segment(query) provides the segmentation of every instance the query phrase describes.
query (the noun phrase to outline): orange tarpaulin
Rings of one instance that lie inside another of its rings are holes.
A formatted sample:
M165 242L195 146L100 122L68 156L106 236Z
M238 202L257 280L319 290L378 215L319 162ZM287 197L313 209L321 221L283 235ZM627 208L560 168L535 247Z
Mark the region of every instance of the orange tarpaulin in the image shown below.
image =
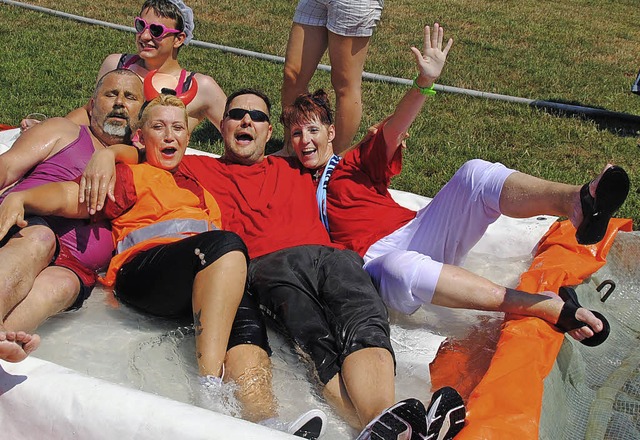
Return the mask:
M470 394L467 403L467 420L464 428L455 439L538 439L544 380L552 368L565 336L541 319L507 316L487 371ZM521 277L518 289L534 293L547 290L557 292L562 285L577 285L604 265L606 257L618 231L632 231L632 221L627 219L612 219L605 238L597 245L583 246L576 243L574 227L567 221L554 223L539 243L537 253L529 270ZM436 389L445 385L460 386L461 395L466 396L473 385L483 372L483 360L472 359L470 350L444 348L439 353L431 367L432 387ZM492 346L484 344L484 349L490 354Z

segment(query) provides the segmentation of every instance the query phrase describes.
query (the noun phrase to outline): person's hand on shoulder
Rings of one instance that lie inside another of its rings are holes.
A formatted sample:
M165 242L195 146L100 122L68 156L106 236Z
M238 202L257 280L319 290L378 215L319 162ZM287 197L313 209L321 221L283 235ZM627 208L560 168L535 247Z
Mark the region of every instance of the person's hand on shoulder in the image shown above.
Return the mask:
M103 208L107 196L113 201L115 201L114 192L116 174L115 169L116 157L112 146L97 151L93 154L84 171L79 183L78 201L81 205L86 202L88 212L91 216Z
M34 126L46 120L47 116L44 114L35 112L37 113L31 113L26 116L20 122L20 129L21 133Z

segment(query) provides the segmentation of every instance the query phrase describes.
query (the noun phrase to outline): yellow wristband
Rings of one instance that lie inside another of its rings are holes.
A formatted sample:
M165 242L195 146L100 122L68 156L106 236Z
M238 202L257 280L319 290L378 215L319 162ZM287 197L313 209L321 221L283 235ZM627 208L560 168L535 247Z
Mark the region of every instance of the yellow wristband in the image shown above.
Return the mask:
M427 96L432 96L437 94L436 90L434 89L435 83L428 87L420 87L417 83L418 76L416 76L413 81L413 87L417 89L422 95Z

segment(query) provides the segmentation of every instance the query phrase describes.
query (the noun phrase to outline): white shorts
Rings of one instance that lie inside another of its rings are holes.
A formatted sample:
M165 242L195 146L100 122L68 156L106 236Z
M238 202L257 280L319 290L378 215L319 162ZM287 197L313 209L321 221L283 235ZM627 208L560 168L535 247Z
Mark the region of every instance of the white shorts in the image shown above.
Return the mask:
M426 207L419 211L414 220L371 245L364 257L364 267L371 276L383 299L389 307L407 314L415 312L420 306L431 302L443 264L460 265L469 251L480 239L490 224L501 215L499 205L501 191L505 180L514 171L501 164L475 159L464 164Z
M370 37L381 16L384 0L300 0L296 8L293 20L297 24L326 27L331 32L342 36L353 37Z

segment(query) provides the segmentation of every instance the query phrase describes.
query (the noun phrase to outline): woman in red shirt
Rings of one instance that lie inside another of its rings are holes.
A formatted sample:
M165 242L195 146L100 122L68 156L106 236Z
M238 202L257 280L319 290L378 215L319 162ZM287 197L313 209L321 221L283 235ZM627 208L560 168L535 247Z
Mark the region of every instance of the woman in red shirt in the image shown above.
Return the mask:
M400 206L392 198L388 190L390 179L401 172L403 139L429 95L435 95L433 87L443 68L452 40L443 47L443 30L436 22L433 33L426 26L424 52L412 47L419 73L413 85L397 106L395 112L353 150L340 157L333 154L332 143L335 133L330 109L324 92L302 95L290 106L284 109L282 119L298 159L315 175L319 211L332 240L358 252L365 260L365 268L372 277L387 305L405 313L413 313L423 304L494 311L539 317L570 333L576 339L592 345L600 344L608 336L608 325L603 316L580 307L575 295L563 294L565 302L550 292L531 294L500 286L459 266L466 254L500 215L521 218L542 214L568 216L577 229L576 236L581 244L595 243L603 238L610 217L624 201L629 189L629 180L625 170L609 165L598 178L582 187L546 181L507 168L501 164L475 159L464 164L427 207L417 212Z

